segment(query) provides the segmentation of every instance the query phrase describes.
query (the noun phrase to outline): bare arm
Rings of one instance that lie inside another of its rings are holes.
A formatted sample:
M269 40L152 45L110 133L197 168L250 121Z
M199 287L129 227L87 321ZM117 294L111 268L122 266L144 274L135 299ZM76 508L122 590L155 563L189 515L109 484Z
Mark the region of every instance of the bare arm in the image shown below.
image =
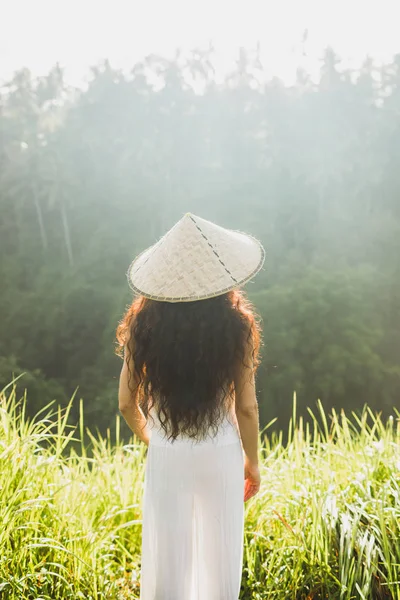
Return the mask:
M252 359L251 348L249 347L245 359L246 365L239 364L236 370L235 384L235 409L244 452L248 463L254 465L258 465L259 416L256 396L255 379L252 367L253 363Z
M120 375L119 384L119 391L118 395L119 405L119 409L128 425L134 434L138 436L146 445L149 445L150 437L149 429L146 423L146 419L138 403L138 389L132 363L130 366L131 372L133 373L132 382L134 385L132 391L128 385L128 377L129 373L128 368L127 358L125 353L123 364Z

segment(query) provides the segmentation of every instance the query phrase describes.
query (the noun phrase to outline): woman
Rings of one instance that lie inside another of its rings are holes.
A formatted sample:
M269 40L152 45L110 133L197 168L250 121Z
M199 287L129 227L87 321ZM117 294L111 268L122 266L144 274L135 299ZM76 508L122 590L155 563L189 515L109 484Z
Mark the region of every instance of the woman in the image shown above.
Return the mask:
M141 583L141 600L238 600L243 560L244 502L256 494L261 486L258 464L258 441L259 427L254 375L258 363L259 329L250 304L238 289L262 268L265 252L257 240L244 234L228 230L188 213L160 240L134 260L128 272L130 285L138 296L126 313L117 330L117 338L124 355L119 391L119 408L132 431L149 447L146 462L143 508Z

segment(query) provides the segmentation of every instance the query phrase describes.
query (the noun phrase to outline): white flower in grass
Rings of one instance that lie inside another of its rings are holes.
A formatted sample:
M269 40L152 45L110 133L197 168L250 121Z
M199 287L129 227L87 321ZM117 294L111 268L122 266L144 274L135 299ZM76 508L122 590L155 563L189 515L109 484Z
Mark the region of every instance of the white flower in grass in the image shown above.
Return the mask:
M343 529L345 533L349 533L351 531L352 525L351 519L349 515L346 513L342 513L341 516L342 529Z
M384 450L384 443L383 439L381 439L378 441L372 442L372 444L377 452L382 453Z
M37 458L36 465L39 466L43 466L48 465L55 462L56 458L53 454L53 456L48 456L48 457L41 455L40 454Z
M336 496L332 494L328 494L325 499L322 510L323 516L324 518L328 519L332 522L336 521L339 513L337 505Z

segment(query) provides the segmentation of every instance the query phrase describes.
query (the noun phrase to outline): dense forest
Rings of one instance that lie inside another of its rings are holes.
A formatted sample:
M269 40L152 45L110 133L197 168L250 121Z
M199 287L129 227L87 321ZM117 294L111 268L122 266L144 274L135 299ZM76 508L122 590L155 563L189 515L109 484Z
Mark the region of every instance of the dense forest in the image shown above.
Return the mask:
M26 69L20 71L1 89L0 100L0 386L8 384L13 374L26 373L18 382L20 394L27 387L29 411L33 414L53 398L64 404L78 387L76 398L83 397L87 424L105 431L117 411L117 386L121 360L115 356L114 330L131 298L125 274L133 256L162 236L187 210L226 227L244 230L260 238L267 251L266 267L246 289L262 318L264 345L258 383L261 423L279 417L275 427L284 428L291 411L294 390L302 414L320 398L326 410L345 408L349 412L367 403L374 410L389 412L400 400L400 54L390 64L377 67L369 57L356 72L343 69L333 50L326 50L317 83L299 68L295 85L284 85L277 77L267 81L257 53L241 50L235 68L222 83L215 79L212 49L170 59L152 55L125 74L104 63L91 69L89 83L83 90L67 86L62 68L56 65L46 77L35 77Z

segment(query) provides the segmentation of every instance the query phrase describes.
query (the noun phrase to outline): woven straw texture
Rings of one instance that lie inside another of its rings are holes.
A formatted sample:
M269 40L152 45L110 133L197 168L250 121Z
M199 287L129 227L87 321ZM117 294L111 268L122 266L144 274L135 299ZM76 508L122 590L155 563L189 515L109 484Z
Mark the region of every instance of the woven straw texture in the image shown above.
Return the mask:
M244 233L223 228L211 222L188 213L179 221L155 244L143 252L131 263L127 275L130 286L137 293L155 300L174 302L192 301L205 299L220 295L238 287L250 280L263 266L265 255L264 249L258 240Z

